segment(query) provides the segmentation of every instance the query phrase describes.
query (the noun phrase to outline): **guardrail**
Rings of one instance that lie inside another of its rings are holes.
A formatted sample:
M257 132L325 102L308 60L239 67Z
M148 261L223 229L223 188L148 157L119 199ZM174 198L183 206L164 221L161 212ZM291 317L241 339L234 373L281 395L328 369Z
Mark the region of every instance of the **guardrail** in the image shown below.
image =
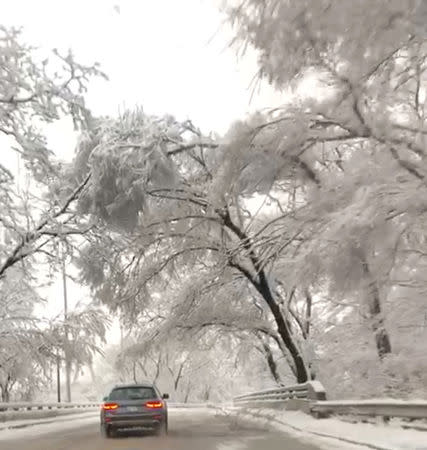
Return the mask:
M100 403L95 402L93 403L43 403L21 402L13 402L11 403L0 403L0 412L13 411L23 411L42 410L65 409L69 409L73 408L80 409L100 407Z
M171 402L167 402L169 408L196 408L194 409L200 408L213 407L213 405L208 403L181 403Z
M100 404L96 402L78 403L52 403L30 402L15 402L13 403L0 403L0 423L2 423L19 420L28 420L41 419L57 417L95 411L99 408Z
M88 412L98 409L103 404L98 402L72 403L53 403L31 402L14 402L12 403L0 403L0 423L2 423L17 420L28 420L61 417L61 416ZM205 403L180 403L168 402L168 406L171 408L202 408L209 407L209 405Z
M100 407L102 403L97 402L89 403L41 403L23 402L1 403L0 401L0 412L13 411L27 411L44 410L67 409L79 409L95 408ZM186 403L168 402L168 406L174 408L200 408L210 406L206 403Z
M326 400L326 393L321 383L317 381L310 381L305 383L285 387L275 388L238 396L233 399L233 404L240 406L271 407L279 407L283 406L289 409L306 409L311 401Z
M331 415L349 415L373 417L381 417L387 422L391 417L413 419L427 419L427 401L413 401L383 400L380 399L376 400L355 400L314 402L310 406L310 411L312 415L319 418Z
M232 402L236 406L243 406L255 408L280 408L288 410L300 410L317 418L327 417L331 415L346 415L372 417L382 417L384 421L388 421L391 417L410 419L427 419L427 401L406 401L387 399L326 401L326 392L319 381L311 381L306 383L291 386L265 390L235 397Z

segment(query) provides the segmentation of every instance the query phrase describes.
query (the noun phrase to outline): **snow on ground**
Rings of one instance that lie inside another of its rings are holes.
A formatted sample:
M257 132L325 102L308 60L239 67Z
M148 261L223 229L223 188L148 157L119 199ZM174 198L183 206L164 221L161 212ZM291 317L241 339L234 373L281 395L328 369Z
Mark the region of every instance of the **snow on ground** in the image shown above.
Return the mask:
M16 420L0 423L0 441L15 438L35 436L68 429L79 428L77 427L93 424L99 425L99 410L83 413L76 413L72 415L52 417L48 418L35 418L23 420ZM170 415L175 414L181 417L186 416L190 417L194 416L194 409L190 409L185 407L175 407L171 404ZM209 412L208 408L198 408L197 410L199 415L204 412Z
M376 405L380 404L387 405L402 405L406 406L410 405L419 406L427 406L427 401L424 399L420 399L402 400L391 398L372 398L368 399L362 400L357 399L343 400L338 400L322 401L322 404L326 404L331 403L329 404L351 405L355 403L364 405Z
M99 411L99 407L92 407L90 408L77 408L45 409L37 410L39 409L13 411L9 410L0 412L0 429L2 428L2 424L6 424L18 421L23 421L45 419L49 418L53 419L59 416L67 416L85 413L90 412Z
M0 424L0 441L9 439L22 437L35 436L68 429L76 428L90 424L99 423L99 411L91 412L53 418L27 420L11 421ZM21 428L6 428L8 427L23 427Z
M251 423L262 428L279 430L302 443L315 446L323 450L368 450L371 448L358 444L354 444L347 442L313 434L302 429L300 430L295 427L290 427L273 420L271 417L266 417L272 415L272 410L267 410L263 411L259 410L248 410L244 411L235 408L231 409L222 410L222 413L229 414L229 413L234 414L245 423Z
M269 422L279 429L291 434L310 436L315 439L310 441L329 450L333 448L330 443L332 438L341 450L347 449L349 445L357 443L368 448L379 450L427 450L427 432L414 430L405 430L399 427L382 424L349 423L341 420L332 418L324 419L316 419L304 413L297 411L274 411L267 409L248 409L243 411L239 408L226 409L245 418L249 416L264 423ZM320 438L328 437L327 442Z
M365 449L388 450L427 450L427 432L412 430L405 430L397 426L382 424L349 423L338 419L316 419L299 411L282 411L267 409L245 409L229 407L217 409L217 413L229 415L237 419L255 423L264 427L278 429L304 442L314 444L325 450L360 450ZM22 438L41 435L64 430L99 424L99 412L87 412L70 416L42 419L14 421L0 424L0 441L10 439ZM194 416L194 409L180 408L171 408L170 413L178 418ZM216 413L212 409L199 408L198 414L209 414ZM21 426L25 428L6 429L7 426Z

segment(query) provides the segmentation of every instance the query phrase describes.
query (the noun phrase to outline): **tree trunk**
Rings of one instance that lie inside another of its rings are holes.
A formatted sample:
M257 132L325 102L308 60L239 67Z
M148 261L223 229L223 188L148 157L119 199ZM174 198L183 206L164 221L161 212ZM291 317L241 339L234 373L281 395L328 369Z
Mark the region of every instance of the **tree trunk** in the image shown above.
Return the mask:
M260 336L258 336L260 341L261 341L263 352L265 356L267 361L268 367L273 378L277 384L281 384L281 379L279 374L278 371L277 365L275 360L271 349L267 342Z
M72 383L74 384L78 382L78 379L80 375L80 371L78 367L76 367L73 375L73 379Z
M205 402L208 402L210 397L210 393L211 387L210 385L206 385L205 387L204 394L203 398Z
M187 387L184 399L184 403L187 403L189 399L191 388L190 380L187 385Z
M392 350L389 336L384 324L384 320L381 307L379 292L377 284L374 280L370 290L369 309L370 315L372 322L371 326L374 334L377 351L380 358L383 359L386 355L391 353Z
M263 270L259 275L260 280L256 287L268 305L277 325L277 330L287 349L288 349L294 363L297 381L299 383L305 383L309 378L308 370L307 370L302 353L296 344L281 311L272 294Z
M2 393L2 402L8 403L10 400L10 394L8 390L4 390Z
M143 364L139 361L137 363L144 376L147 378L148 377L148 373ZM146 362L145 358L144 361L145 362Z
M178 386L180 381L182 377L182 374L184 366L186 361L185 361L180 365L178 373L175 379L174 380L174 388L176 392L178 390ZM172 374L172 371L171 372Z
M228 211L222 214L222 218L225 226L235 234L240 240L243 247L248 251L248 255L256 274L255 276L241 265L231 260L229 262L230 266L237 268L252 284L267 304L272 314L277 326L277 331L285 346L288 349L294 364L296 377L298 383L305 383L309 378L309 373L307 368L301 351L298 347L288 323L282 313L279 305L274 297L264 270L254 250L253 250L249 236L233 222Z
M136 363L134 360L132 368L133 372L133 380L136 385L137 383L136 367Z
M307 288L305 292L306 298L306 304L305 325L305 333L306 339L308 338L310 334L310 330L312 313L312 296L308 288Z
M382 312L380 296L378 285L371 272L367 260L363 256L362 263L363 272L368 282L368 305L371 322L371 327L374 335L377 352L380 359L382 360L386 355L391 353L392 349L389 336L384 323L384 318Z
M161 364L161 355L160 352L157 360L156 363L156 372L153 381L153 383L156 383L158 378L160 374Z
M1 396L1 401L5 403L8 403L10 400L10 395L9 386L10 376L8 376L7 380L4 384L0 384Z
M92 382L95 383L96 381L96 376L93 366L92 362L91 364L90 362L89 367L90 373Z

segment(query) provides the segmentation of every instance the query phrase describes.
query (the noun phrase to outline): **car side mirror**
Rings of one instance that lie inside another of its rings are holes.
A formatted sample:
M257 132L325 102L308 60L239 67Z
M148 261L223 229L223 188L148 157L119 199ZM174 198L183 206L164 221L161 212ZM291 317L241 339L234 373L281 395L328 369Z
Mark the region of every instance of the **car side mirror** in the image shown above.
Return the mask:
M167 399L169 399L169 394L166 393L162 395L162 398L166 400Z

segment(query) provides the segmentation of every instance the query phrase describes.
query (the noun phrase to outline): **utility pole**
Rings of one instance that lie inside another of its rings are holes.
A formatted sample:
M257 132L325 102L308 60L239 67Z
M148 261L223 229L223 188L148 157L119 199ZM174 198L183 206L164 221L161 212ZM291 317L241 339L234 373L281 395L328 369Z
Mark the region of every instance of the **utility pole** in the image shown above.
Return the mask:
M59 352L57 352L56 359L56 366L57 374L56 372L57 378L57 402L60 403L61 403L61 381L60 368L61 370L60 361L60 357Z
M63 243L62 252L62 267L63 289L64 311L64 353L65 359L66 393L66 401L71 403L71 383L70 379L71 373L71 367L69 355L69 345L68 326L67 322L68 318L68 307L67 286L66 275L65 258L66 258L64 245Z

